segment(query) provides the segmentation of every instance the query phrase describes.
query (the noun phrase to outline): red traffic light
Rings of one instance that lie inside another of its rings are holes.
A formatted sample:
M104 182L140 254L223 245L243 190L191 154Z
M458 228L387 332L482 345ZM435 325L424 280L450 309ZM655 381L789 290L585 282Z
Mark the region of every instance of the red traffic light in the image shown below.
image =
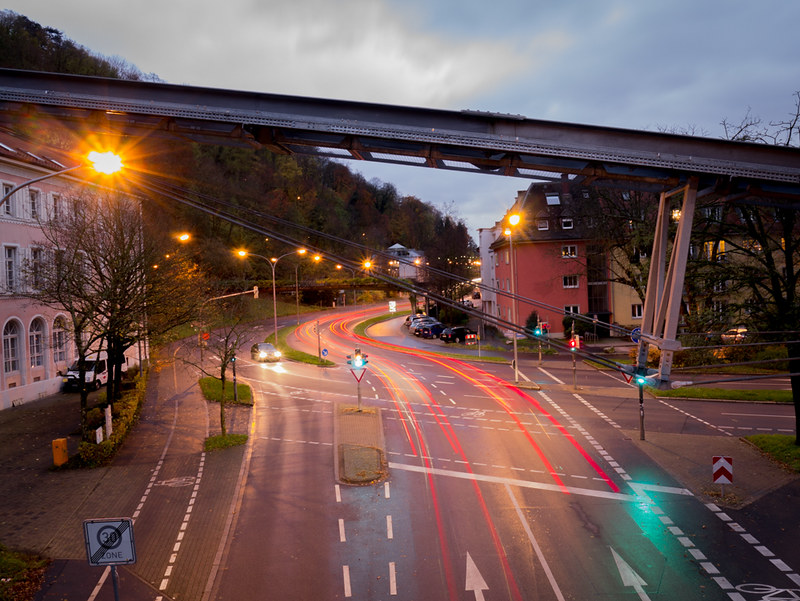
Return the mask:
M580 348L580 336L575 335L577 336L574 336L569 340L568 345L571 351L575 351Z

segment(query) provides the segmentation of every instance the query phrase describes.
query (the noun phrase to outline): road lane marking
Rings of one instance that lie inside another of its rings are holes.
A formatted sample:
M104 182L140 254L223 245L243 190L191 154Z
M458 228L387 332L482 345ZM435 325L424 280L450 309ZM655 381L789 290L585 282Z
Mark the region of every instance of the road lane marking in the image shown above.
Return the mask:
M338 521L340 542L346 542L346 537L345 533L344 520L340 518Z
M505 483L505 487L514 507L521 524L544 570L550 584L556 596L559 601L565 601L564 597L559 587L543 553L535 538L528 522L523 514L518 502L511 489L509 483Z
M390 486L389 482L385 482L384 485L384 490L385 498L388 499L390 498Z
M341 485L336 484L335 487L335 494L336 502L341 504L342 500L340 486Z
M392 518L391 514L386 516L387 534L387 538L389 539L393 539L393 529Z
M564 382L550 373L542 367L538 367L537 369L556 382L556 383L560 385L564 385Z
M350 571L348 565L343 565L343 570L344 592L344 596L348 598L352 596L352 593L350 579Z
M435 475L500 484L507 484L523 488L529 488L562 493L568 493L577 495L632 502L639 500L636 496L627 494L596 490L560 485L478 474L435 468L390 462L389 468L420 473L431 473Z
M397 595L397 588L396 571L395 562L390 562L389 565L390 594L391 595Z

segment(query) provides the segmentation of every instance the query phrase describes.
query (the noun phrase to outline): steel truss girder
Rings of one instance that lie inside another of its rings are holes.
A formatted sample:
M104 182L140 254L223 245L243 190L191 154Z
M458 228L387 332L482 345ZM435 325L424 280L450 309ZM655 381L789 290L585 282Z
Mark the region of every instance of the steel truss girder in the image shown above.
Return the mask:
M205 143L263 146L276 152L312 154L542 180L542 174L571 174L595 182L627 182L660 186L662 190L684 184L689 176L699 176L703 188L725 185L739 191L758 188L786 194L794 203L800 199L800 149L734 142L668 134L534 120L514 115L468 111L449 111L120 80L0 69L0 119L11 120L25 114L55 119L86 131L125 136L169 136Z
M659 382L667 382L670 376L674 352L681 348L677 335L691 232L698 188L698 179L694 177L683 187L661 193L642 318L641 333L635 373L645 375L649 346L654 345L662 351L658 373ZM667 251L669 244L669 223L673 216L668 199L678 194L683 194L681 212L672 246L671 258L667 263Z

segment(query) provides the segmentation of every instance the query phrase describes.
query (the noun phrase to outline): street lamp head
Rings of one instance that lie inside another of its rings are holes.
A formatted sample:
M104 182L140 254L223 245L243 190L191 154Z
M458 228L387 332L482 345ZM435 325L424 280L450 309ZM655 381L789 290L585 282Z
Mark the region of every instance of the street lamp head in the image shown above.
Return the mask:
M191 235L185 232L177 235L177 239L181 242L187 242L191 239Z
M96 171L107 175L115 173L121 170L124 166L120 157L112 152L108 151L105 152L91 151L87 157Z
M321 255L315 255L313 258L314 261L317 262L321 261L322 258Z
M509 236L511 235L512 231L510 228L506 228L504 231L504 235Z
M305 255L308 252L307 249L303 248L297 250L297 253L301 255Z
M366 269L370 269L372 266L372 262L369 260L365 260L363 263L363 267Z
M508 221L511 226L515 226L519 224L521 219L520 215L515 213L516 214L512 214L508 217Z
M245 250L240 250L236 251L236 253L238 256L243 258L248 256L249 253Z

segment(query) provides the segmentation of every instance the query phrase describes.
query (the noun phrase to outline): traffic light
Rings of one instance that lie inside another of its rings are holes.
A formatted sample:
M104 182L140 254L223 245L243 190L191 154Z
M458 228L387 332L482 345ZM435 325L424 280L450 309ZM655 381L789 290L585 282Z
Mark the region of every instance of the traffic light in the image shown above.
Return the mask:
M368 355L363 353L360 348L356 348L353 355L347 355L348 363L355 369L360 369L364 367L369 363L367 359Z
M569 341L568 345L570 350L574 352L580 349L580 336L578 335L573 335L573 336Z
M542 335L542 330L541 326L537 326L533 331L534 336L538 337Z

